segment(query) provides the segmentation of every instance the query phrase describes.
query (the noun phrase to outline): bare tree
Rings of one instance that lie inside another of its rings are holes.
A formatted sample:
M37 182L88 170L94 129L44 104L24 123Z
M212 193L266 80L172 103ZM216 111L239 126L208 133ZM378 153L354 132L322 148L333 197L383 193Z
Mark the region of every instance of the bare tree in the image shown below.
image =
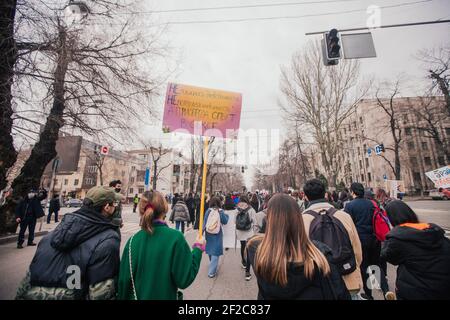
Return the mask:
M360 87L356 86L361 80L359 76L359 63L354 60L341 61L337 66L327 67L323 64L320 45L318 41L310 43L301 51L293 55L290 66L281 68L280 88L287 103L281 104L288 125L292 126L296 123L312 132L312 137L317 144L320 152L322 162L332 186L336 186L336 180L340 167L337 161L338 133L344 120L353 113L359 100L365 95L368 90L369 86Z
M450 163L450 142L443 126L446 121L450 120L441 106L445 104L445 100L434 97L425 96L420 98L420 106L412 110L417 120L414 127L417 130L424 136L422 137L433 139L435 143L443 153L447 159L447 163Z
M15 37L21 41L18 47L20 51L15 68L15 74L19 79L15 95L24 100L28 97L24 85L27 81L32 92L46 89L47 94L42 101L44 108L51 102L52 108L46 113L23 110L23 104L18 104L13 130L24 135L27 133L40 136L18 177L12 183L13 192L12 199L17 199L24 195L30 187L38 187L44 168L56 155L55 146L60 130L64 125L79 129L88 134L96 136L105 136L116 141L120 132L127 135L134 134L129 125L141 119L148 119L154 114L150 105L152 97L156 96L160 81L149 69L145 61L151 61L156 55L163 54L156 43L155 34L145 35L140 28L135 16L128 14L134 9L130 1L121 1L98 0L90 3L90 17L82 23L71 26L66 25L61 8L52 8L43 1L23 4L17 8L19 14ZM12 215L14 201L10 201L7 212ZM40 131L33 129L38 124Z
M394 105L394 101L395 97L399 94L400 86L400 80L397 80L393 85L387 84L390 88L389 99L381 99L379 96L380 92L380 88L378 88L376 94L377 106L386 114L388 119L386 127L389 131L392 136L393 142L393 146L385 146L385 149L394 152L394 165L391 160L384 155L382 153L381 156L386 162L392 170L392 171L397 181L401 179L401 170L400 151L402 139L402 131L399 120L398 109Z
M160 176L161 172L173 164L170 160L167 164L159 166L159 163L162 157L167 154L171 152L171 150L163 147L161 143L156 147L150 147L151 155L152 159L153 181L152 187L155 191L157 187L157 182Z
M418 59L426 63L428 70L428 76L432 81L432 85L430 89L430 95L433 95L436 91L438 89L445 99L445 108L448 116L450 116L450 94L449 90L450 74L450 44L445 45L437 48L422 50L418 55Z
M15 62L17 57L14 36L14 21L15 17L17 0L2 0L0 4L0 192L8 185L6 180L8 169L13 166L17 158L17 153L14 147L11 131L13 123L12 118L13 111L12 106L12 94L11 90L13 81L14 69ZM0 212L0 225L5 225L4 216Z

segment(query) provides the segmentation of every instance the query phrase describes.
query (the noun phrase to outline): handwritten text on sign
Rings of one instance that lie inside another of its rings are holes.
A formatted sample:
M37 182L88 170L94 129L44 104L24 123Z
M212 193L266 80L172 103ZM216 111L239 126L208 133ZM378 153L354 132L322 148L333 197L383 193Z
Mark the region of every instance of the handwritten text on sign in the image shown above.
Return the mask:
M431 179L434 183L436 188L449 188L450 186L450 165L428 172L426 172L427 177Z
M242 95L239 93L210 89L179 84L169 83L166 96L163 123L163 132L172 132L174 131L207 136L213 136L227 138L233 138L233 132L239 129L241 109L242 105Z

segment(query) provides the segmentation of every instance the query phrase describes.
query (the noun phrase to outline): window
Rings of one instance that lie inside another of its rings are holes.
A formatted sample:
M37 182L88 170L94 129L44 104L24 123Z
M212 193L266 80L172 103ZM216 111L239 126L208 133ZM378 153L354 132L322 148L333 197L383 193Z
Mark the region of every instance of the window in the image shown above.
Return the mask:
M366 173L368 174L368 181L371 182L372 181L371 174L370 172Z
M134 192L133 188L129 188L129 193L132 194L133 194L133 190Z
M139 157L144 160L148 159L147 158L147 154L139 154Z
M357 152L359 156L360 154L360 147L357 147Z
M55 179L55 180L54 184L57 185L58 183L58 179Z
M361 181L364 182L364 176L365 175L361 174Z
M143 182L145 178L145 170L138 170L137 173L137 181L139 182Z
M407 136L411 136L412 134L411 128L405 128L405 133Z
M137 168L134 166L133 166L131 167L131 171L133 171Z
M94 185L94 179L92 178L85 178L85 184L88 185Z
M410 157L410 161L412 166L415 167L419 166L418 165L417 158L415 157Z
M448 136L450 136L450 128L445 128L446 134Z
M446 165L445 161L444 156L438 156L438 161L439 165L444 166Z
M421 181L421 177L419 172L413 172L413 179L415 182L419 182Z
M142 193L140 194L144 193L144 188L142 187L138 189L138 193Z
M98 169L97 166L93 165L89 166L88 167L88 173L96 173Z
M404 114L403 117L403 123L406 124L408 123L409 119L408 118L408 114Z
M64 185L68 185L68 179L64 179Z
M427 142L422 142L422 149L424 150L428 150L428 146Z
M360 169L363 167L362 162L362 160L359 160Z
M411 150L415 150L415 147L414 142L410 141L407 145L408 145L408 149Z
M79 179L75 179L74 182L74 186L77 186L79 183Z
M132 178L131 176L130 181L131 184L135 182L135 178L133 176Z
M173 168L173 174L174 176L178 176L180 175L180 171L181 171L180 165L174 165Z
M431 166L431 158L429 157L425 157L424 160L426 165Z
M365 158L366 169L367 168L369 168L369 162L368 158Z
M122 170L121 175L123 178L125 175L125 171Z

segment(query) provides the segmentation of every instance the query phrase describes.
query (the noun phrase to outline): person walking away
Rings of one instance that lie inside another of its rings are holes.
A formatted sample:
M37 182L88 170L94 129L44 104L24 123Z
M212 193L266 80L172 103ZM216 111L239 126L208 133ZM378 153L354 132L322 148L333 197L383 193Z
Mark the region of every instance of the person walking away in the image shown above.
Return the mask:
M133 199L133 213L136 213L136 209L139 202L139 199L138 194L135 194L135 195Z
M47 217L47 224L50 224L52 213L56 214L55 215L55 223L58 223L58 215L60 208L60 204L59 195L55 194L54 194L52 199L50 200L48 216Z
M384 210L387 204L394 199L388 196L387 192L382 188L378 188L376 193L375 198L378 202L381 208Z
M121 228L123 227L122 210L122 202L119 202L116 207L113 216L113 223L120 227ZM109 183L109 187L112 187L122 200L123 199L123 195L122 197L120 193L121 191L121 186L122 184L120 180L114 180Z
M182 199L183 198L178 198L178 200L172 209L171 215L169 219L171 222L176 224L176 229L182 231L180 232L184 234L185 227L185 223L190 221L189 211L185 203Z
M192 193L189 193L185 202L187 207L188 207L190 219L190 222L188 222L188 228L190 223L195 224L195 208L194 199Z
M310 204L307 210L303 212L303 219L306 232L311 240L319 241L330 247L332 254L332 262L338 269L353 300L359 300L359 292L363 285L361 276L360 267L362 260L362 253L361 244L356 227L351 217L343 211L335 209L325 198L325 185L318 179L313 179L306 182L303 189L306 197Z
M47 197L47 193L44 189L40 194L36 189L31 189L24 199L20 201L16 207L15 214L16 222L20 225L20 229L18 239L17 248L22 250L25 237L25 233L28 227L28 235L27 246L37 246L34 242L34 236L35 228L37 220L45 215L44 211L41 206L41 201Z
M358 232L362 247L363 258L361 264L361 272L363 280L363 285L366 299L373 300L372 290L368 287L367 282L369 276L372 272L371 266L375 266L379 267L381 274L381 287L385 295L385 299L391 298L391 294L387 295L388 291L388 286L386 282L386 277L383 273L380 259L381 243L376 238L374 233L373 224L374 207L370 200L364 199L365 192L363 184L357 183L352 183L350 188L352 197L354 198L351 202L347 203L344 209L352 218Z
M255 211L256 212L260 211L259 210L259 200L256 194L255 193L251 195L251 199L250 203L252 207Z
M195 215L194 231L199 229L200 211L201 201L200 202L200 197L197 192L194 197Z
M185 289L194 281L198 273L206 242L198 237L191 248L181 233L171 228L166 224L165 219L168 209L168 205L161 193L157 191L146 191L142 196L138 206L142 221L141 230L135 234L127 241L122 255L118 285L118 300L182 300L182 292L178 289Z
M203 226L203 231L205 235L206 243L206 253L208 254L210 262L208 269L208 278L214 278L217 274L217 269L220 256L223 255L223 232L222 225L228 224L229 217L222 208L221 201L219 197L216 196L211 198L208 209L205 214Z
M381 256L388 262L397 266L396 289L397 300L450 300L450 240L445 237L445 231L436 224L420 222L415 213L407 204L399 200L394 200L386 205L386 211L393 228L387 235L382 247Z
M65 214L59 225L41 240L25 278L21 283L17 292L16 299L22 300L103 300L116 298L116 282L119 270L120 256L120 236L117 231L118 226L112 223L112 216L118 203L123 199L114 189L101 186L91 188L88 192L80 209L72 213ZM79 278L73 278L78 274Z
M288 300L294 299L309 300L350 300L350 295L341 276L334 265L329 261L331 252L325 245L319 242L309 240L298 205L293 198L285 194L276 194L270 199L267 209L267 218L265 236L256 236L250 239L247 246L248 256L257 279L259 300L279 299Z
M236 240L240 241L241 249L241 260L242 268L245 269L245 278L251 277L249 265L246 261L245 254L245 250L246 244L248 239L254 235L254 228L257 224L256 217L256 213L254 209L250 205L248 197L244 195L242 195L237 206L236 205L237 212L235 220L236 228Z

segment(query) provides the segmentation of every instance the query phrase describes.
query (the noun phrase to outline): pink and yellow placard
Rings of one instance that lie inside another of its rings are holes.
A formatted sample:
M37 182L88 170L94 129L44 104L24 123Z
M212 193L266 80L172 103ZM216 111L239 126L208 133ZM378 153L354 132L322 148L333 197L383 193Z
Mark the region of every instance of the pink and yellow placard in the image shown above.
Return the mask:
M182 132L205 136L213 136L217 137L221 134L223 138L236 138L232 132L239 130L242 102L242 95L238 93L192 86L172 83L169 82L166 95L163 122L163 132Z

